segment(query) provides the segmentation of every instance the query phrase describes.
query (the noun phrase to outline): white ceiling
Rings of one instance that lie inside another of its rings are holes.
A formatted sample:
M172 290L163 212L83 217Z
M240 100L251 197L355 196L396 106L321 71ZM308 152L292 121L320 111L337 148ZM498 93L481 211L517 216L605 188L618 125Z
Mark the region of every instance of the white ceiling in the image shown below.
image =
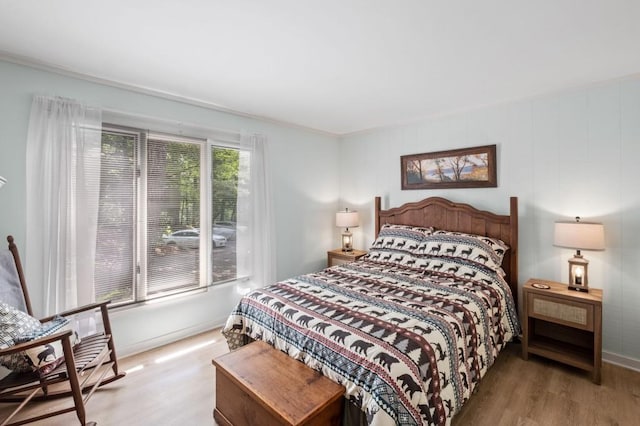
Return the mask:
M339 134L408 122L426 117L554 92L640 72L640 0L394 0L232 0L106 0L0 0L0 52L33 62L204 103L221 108Z

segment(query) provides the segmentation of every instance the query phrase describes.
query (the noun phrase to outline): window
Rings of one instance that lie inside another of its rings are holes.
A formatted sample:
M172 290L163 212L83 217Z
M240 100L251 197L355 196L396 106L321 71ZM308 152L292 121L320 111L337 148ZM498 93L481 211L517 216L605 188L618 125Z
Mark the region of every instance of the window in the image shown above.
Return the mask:
M214 143L201 139L149 132L137 129L108 125L103 125L95 279L96 301L111 300L113 304L128 304L183 292L197 290L236 278L236 215L238 184L239 152L237 148Z

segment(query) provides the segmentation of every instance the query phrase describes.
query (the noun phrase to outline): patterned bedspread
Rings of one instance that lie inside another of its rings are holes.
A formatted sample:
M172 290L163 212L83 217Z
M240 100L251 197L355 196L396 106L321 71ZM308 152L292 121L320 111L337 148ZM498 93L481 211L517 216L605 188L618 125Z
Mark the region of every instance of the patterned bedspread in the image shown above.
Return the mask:
M369 256L362 260L294 278L254 291L243 298L231 314L223 331L232 350L252 340L263 340L310 366L346 388L345 397L362 408L370 425L388 425L449 424L453 416L470 396L479 381L506 343L519 332L519 323L509 287L500 274L461 258L431 260L426 255L422 265L381 262Z

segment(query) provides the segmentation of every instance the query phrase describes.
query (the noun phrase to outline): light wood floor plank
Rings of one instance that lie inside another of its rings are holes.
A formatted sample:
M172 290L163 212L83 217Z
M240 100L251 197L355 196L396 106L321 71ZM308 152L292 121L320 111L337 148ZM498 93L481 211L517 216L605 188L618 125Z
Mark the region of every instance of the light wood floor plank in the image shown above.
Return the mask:
M529 362L520 358L521 347L517 344L510 344L487 373L477 390L453 421L451 426L587 426L614 425L623 426L640 424L640 373L604 363L602 385L594 385L585 372L531 355ZM99 426L144 425L170 425L185 426L214 425L212 416L215 394L213 358L228 351L226 344L218 329L158 349L122 359L120 364L125 371L141 366L141 370L133 371L124 379L102 388L90 400L87 408L89 420L97 421ZM66 426L78 424L74 414L70 413L33 424L37 426ZM197 349L160 363L156 360L190 348ZM7 412L7 407L0 407L0 414Z
M640 373L610 364L603 364L603 383L599 386L592 383L589 376L583 371L532 355L528 361L523 361L520 356L521 348L519 344L510 344L487 373L476 392L461 411L453 420L452 426L491 425L553 426L618 425L623 426L640 424Z

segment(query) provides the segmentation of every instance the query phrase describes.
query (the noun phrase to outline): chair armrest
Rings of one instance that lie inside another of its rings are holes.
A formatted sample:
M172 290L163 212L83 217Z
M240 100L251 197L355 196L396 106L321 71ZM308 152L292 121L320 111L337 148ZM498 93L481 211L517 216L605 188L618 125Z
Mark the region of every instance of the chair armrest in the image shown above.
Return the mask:
M109 336L113 334L112 332L108 309L107 306L110 302L110 300L102 302L89 304L81 307L72 309L57 315L62 316L69 316L88 311L94 310L94 311L99 309L102 319L102 323L104 334ZM42 323L49 321L55 317L51 316L40 320ZM116 353L111 343L110 346L112 353Z
M94 303L86 305L76 308L54 315L40 319L41 322L47 322L51 320L56 316L61 316L65 317L92 310L100 309L105 308L111 301L103 301L105 302Z
M13 353L19 352L36 347L40 346L45 345L54 341L60 340L61 341L65 340L69 340L72 334L71 330L63 330L44 337L32 340L28 342L17 344L8 348L0 349L0 356L9 355Z

